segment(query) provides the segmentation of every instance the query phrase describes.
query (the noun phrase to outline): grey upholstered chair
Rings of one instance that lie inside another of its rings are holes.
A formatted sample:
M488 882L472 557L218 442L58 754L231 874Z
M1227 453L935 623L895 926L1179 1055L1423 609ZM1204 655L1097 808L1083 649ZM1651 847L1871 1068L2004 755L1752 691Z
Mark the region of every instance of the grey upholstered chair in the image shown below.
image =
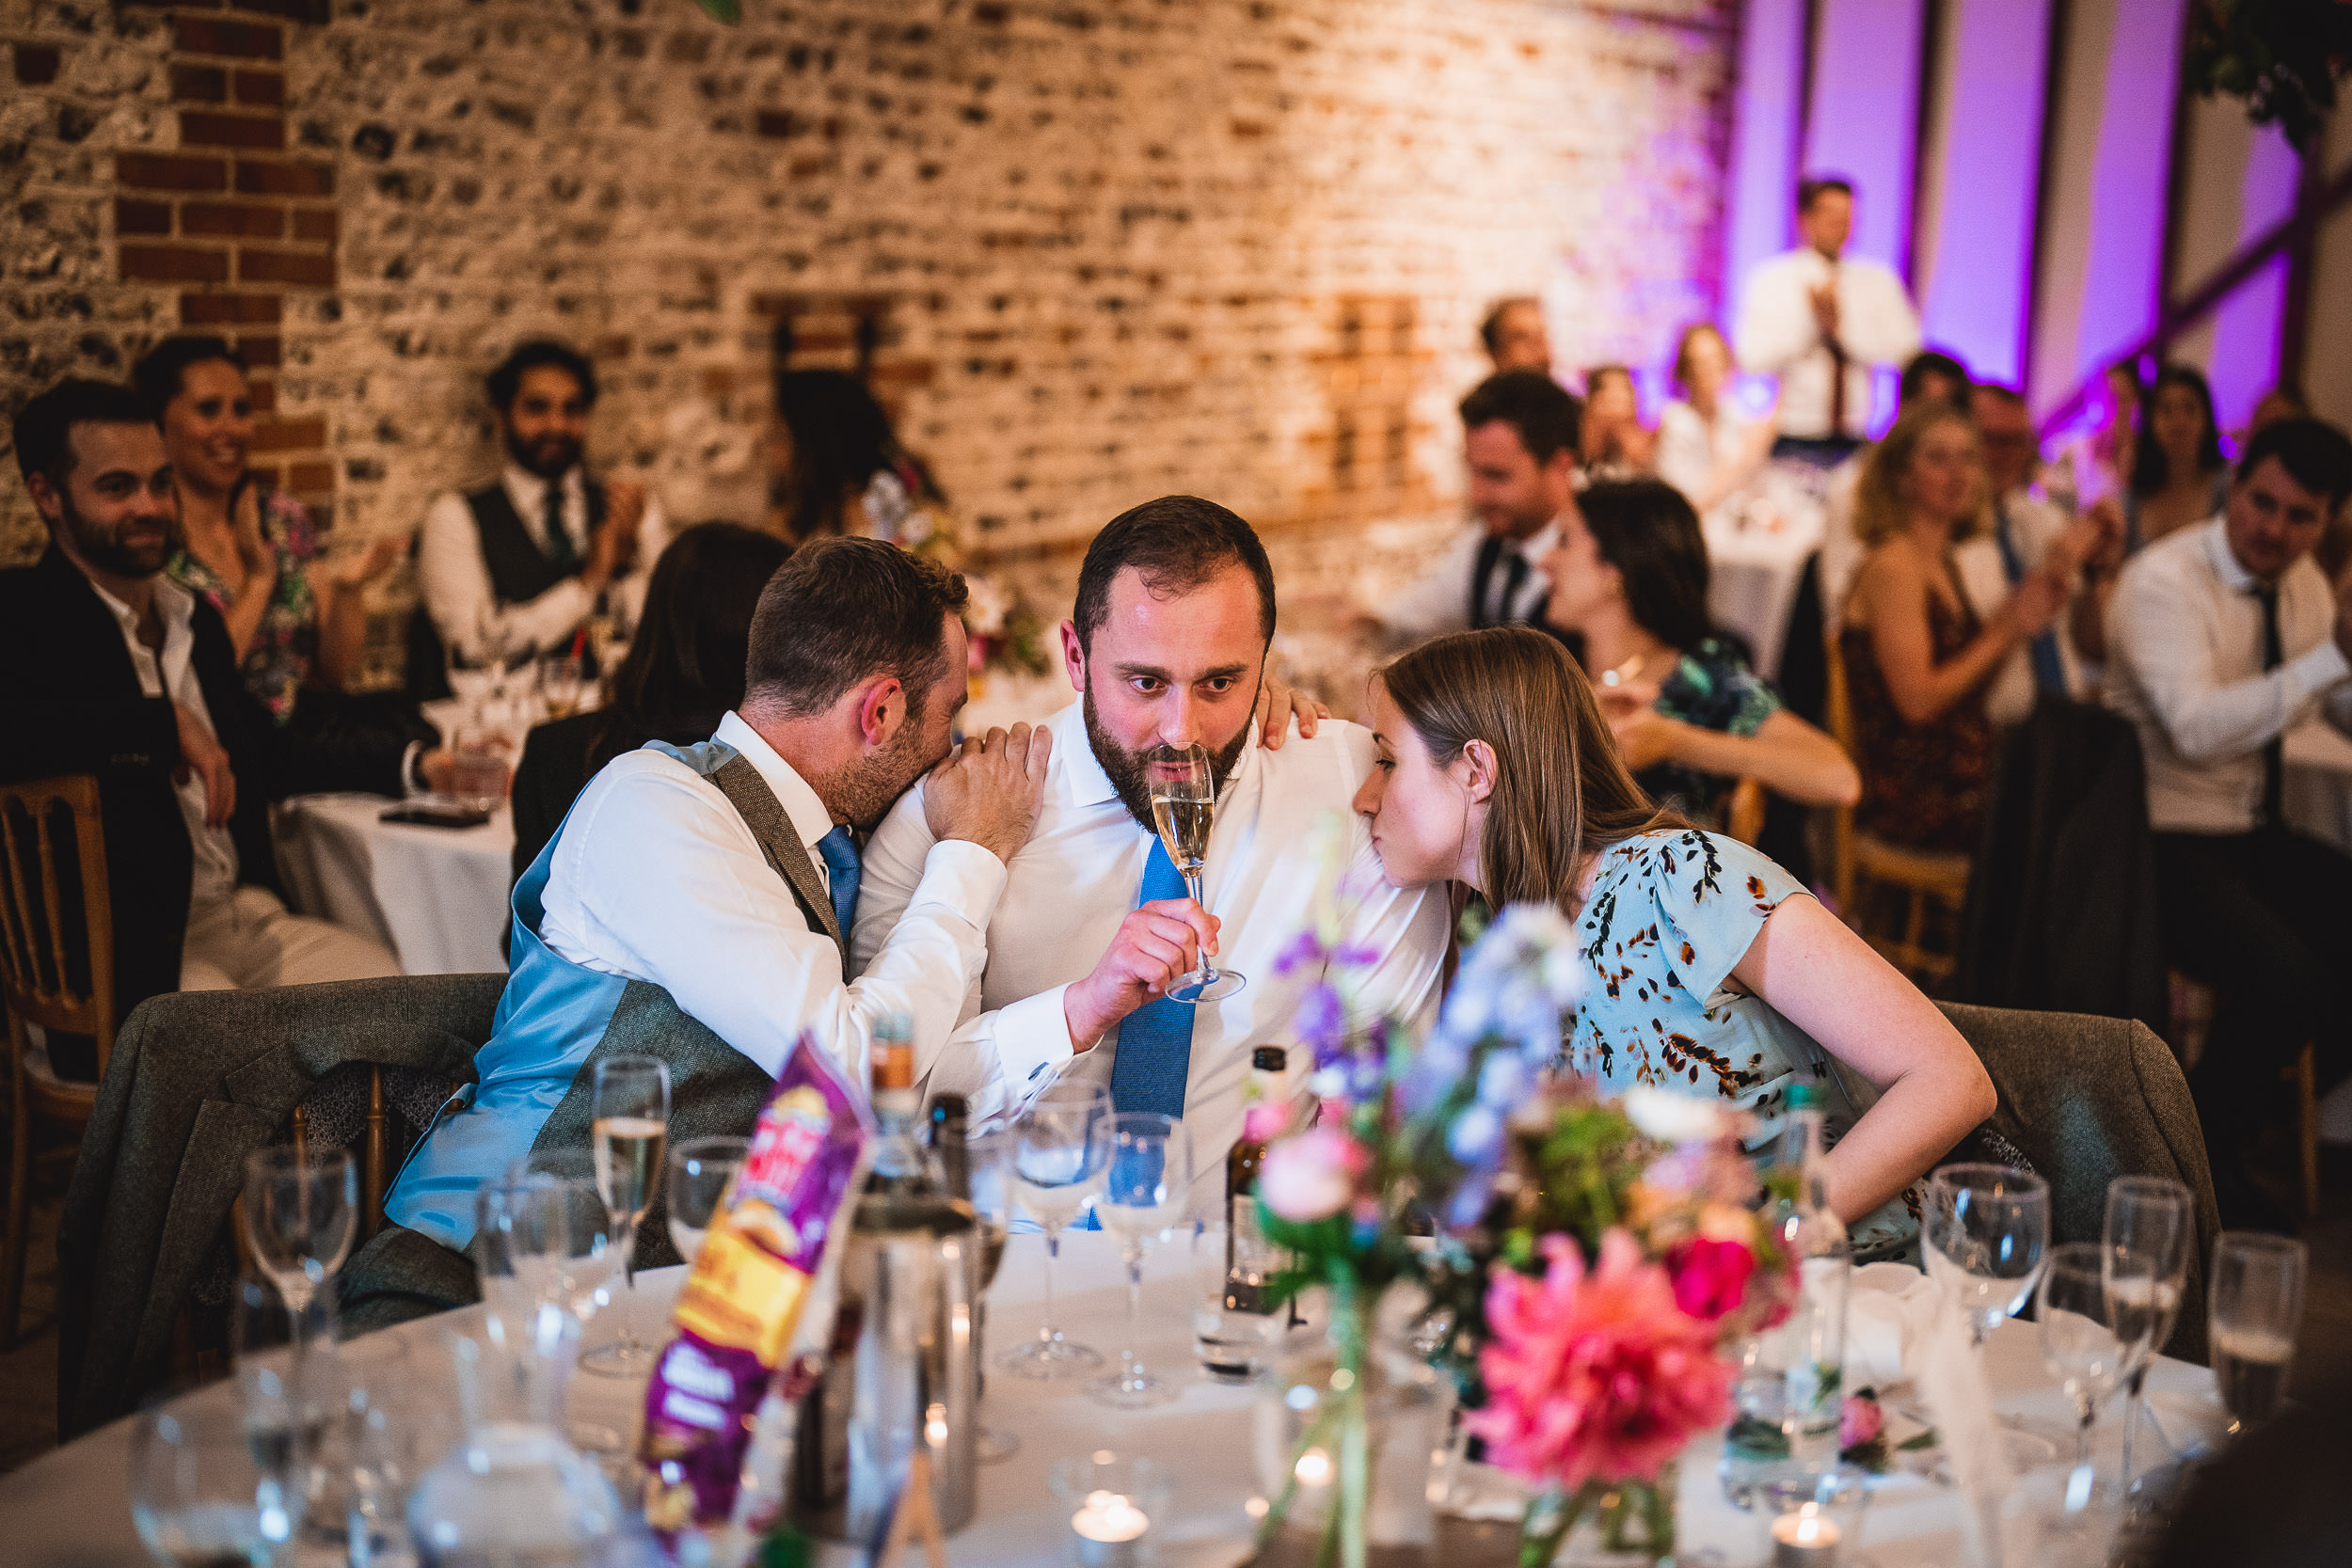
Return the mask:
M2196 1235L2189 1273L2167 1354L2200 1363L2205 1362L2205 1264L2220 1227L2201 1132L2185 1083L2169 1048L2141 1022L1941 1003L1944 1011L1980 1057L1999 1094L1992 1126L2026 1154L2052 1188L2052 1242L2099 1241L2104 1231L2105 1194L2113 1178L2127 1175L2169 1177L2185 1182L2192 1195Z

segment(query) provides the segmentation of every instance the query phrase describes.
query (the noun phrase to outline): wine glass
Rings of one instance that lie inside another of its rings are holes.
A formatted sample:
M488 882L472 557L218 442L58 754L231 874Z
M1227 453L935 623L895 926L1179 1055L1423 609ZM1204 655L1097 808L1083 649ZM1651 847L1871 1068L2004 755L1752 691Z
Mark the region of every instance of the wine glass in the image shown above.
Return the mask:
M1042 1229L1047 1243L1043 1317L1038 1335L1004 1356L998 1365L1017 1375L1043 1379L1072 1375L1100 1365L1100 1352L1066 1338L1054 1323L1053 1268L1062 1229L1077 1219L1102 1187L1110 1159L1112 1102L1107 1085L1057 1084L1041 1092L1013 1125L1011 1155L1019 1201Z
M247 1156L241 1214L245 1235L256 1261L294 1314L297 1329L315 1297L350 1251L358 1223L357 1172L348 1155L340 1149L294 1145L258 1149Z
M1184 879L1190 898L1204 905L1202 870L1215 816L1216 783L1209 751L1198 743L1184 748L1161 747L1147 754L1145 766L1155 825L1169 861ZM1239 973L1216 969L1203 947L1195 971L1166 991L1168 999L1187 1003L1218 1000L1240 991L1247 981Z
M2220 1397L2231 1417L2230 1433L2233 1436L2267 1418L2280 1400L2293 1355L2301 1309L2308 1254L2305 1244L2296 1239L2233 1230L2219 1236L2214 1256L2209 1315L2210 1357Z
M1016 1181L1013 1164L1014 1137L1008 1129L973 1135L965 1143L971 1199L981 1247L981 1271L976 1301L976 1341L985 1345L987 1304L985 1295L1000 1269L1013 1215ZM995 1464L1009 1459L1021 1449L1018 1436L1008 1431L982 1425L976 1433L976 1453L983 1464Z
M611 1299L607 1289L616 1250L611 1241L618 1233L596 1185L594 1158L582 1149L551 1149L532 1152L510 1164L503 1183L486 1184L477 1205L487 1204L501 1186L512 1196L499 1195L497 1208L478 1207L481 1266L485 1298L496 1304L506 1291L521 1295L536 1290L570 1312L583 1328ZM622 1454L629 1449L628 1435L610 1425L574 1418L566 1430L575 1448L598 1454Z
M1996 1164L1961 1164L1940 1167L1931 1179L1923 1222L1923 1248L1930 1276L1963 1309L1979 1351L1993 1329L2031 1299L2048 1243L2049 1193L2046 1181L2037 1175Z
M2106 1196L2104 1243L2109 1261L2107 1287L2111 1318L2122 1337L2130 1338L2144 1331L2151 1350L2126 1374L2126 1397L2120 1481L2128 1497L2135 1486L2134 1450L2147 1367L2170 1333L2186 1273L2193 1235L2191 1196L2183 1182L2164 1177L2122 1177L2111 1181Z
M564 1243L556 1283L567 1306L584 1325L609 1301L608 1283L615 1257L613 1221L596 1187L594 1157L580 1148L536 1150L513 1162L505 1175L509 1182L534 1178L556 1184L562 1191Z
M552 721L569 717L579 711L582 696L583 679L581 661L578 657L564 653L548 656L540 664L540 689L548 718Z
M2142 1254L2120 1259L2103 1243L2071 1243L2051 1247L2046 1254L2038 1293L2039 1340L2044 1366L2061 1383L2076 1417L2076 1459L2066 1488L2066 1513L2078 1515L2088 1507L2093 1488L2092 1433L2099 1406L2144 1362L2152 1351L2149 1303L2154 1299L2158 1259Z
M164 1568L224 1568L240 1563L267 1568L287 1552L303 1519L303 1492L277 1459L292 1451L248 1443L241 1411L227 1402L199 1397L153 1409L141 1417L131 1439L130 1487L134 1523L144 1545Z
M734 1178L747 1157L750 1140L740 1136L719 1135L690 1140L673 1148L669 1156L669 1189L666 1208L669 1236L683 1260L691 1264L697 1259L711 1215L718 1211Z
M632 1303L636 1228L656 1194L662 1168L670 1104L670 1084L667 1064L650 1056L614 1055L596 1064L592 1080L592 1144L596 1189L611 1214L613 1237L620 1244L625 1291ZM625 1313L620 1338L582 1354L580 1366L602 1375L631 1376L650 1371L655 1353L637 1337L634 1322Z
M1161 1113L1119 1113L1113 1119L1110 1160L1095 1212L1102 1227L1119 1238L1127 1271L1128 1323L1118 1372L1090 1384L1089 1391L1098 1402L1121 1409L1140 1409L1169 1402L1182 1396L1179 1385L1147 1371L1134 1352L1140 1307L1143 1259L1148 1246L1184 1217L1192 1180L1190 1140L1182 1121Z

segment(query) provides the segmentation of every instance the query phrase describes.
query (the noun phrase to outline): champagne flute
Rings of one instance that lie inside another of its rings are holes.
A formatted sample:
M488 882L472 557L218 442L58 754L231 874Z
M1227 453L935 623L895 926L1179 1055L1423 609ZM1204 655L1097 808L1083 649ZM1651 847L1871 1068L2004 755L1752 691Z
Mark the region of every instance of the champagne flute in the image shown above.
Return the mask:
M1061 1230L1078 1218L1102 1187L1110 1159L1112 1102L1107 1085L1056 1084L1041 1093L1013 1125L1011 1154L1020 1202L1044 1232L1047 1245L1043 1319L1037 1335L1001 1358L1000 1367L1018 1375L1044 1380L1069 1376L1100 1365L1100 1352L1068 1339L1054 1323L1053 1273Z
M1014 1137L1008 1129L973 1135L965 1143L971 1199L981 1245L981 1269L976 1310L975 1342L985 1345L987 1309L985 1295L1000 1269L1013 1215L1016 1181L1013 1164ZM1019 1438L1010 1432L982 1424L976 1433L976 1451L982 1464L998 1464L1014 1456L1020 1449Z
M485 1300L495 1299L503 1291L528 1292L533 1281L584 1327L610 1300L608 1285L615 1254L613 1220L597 1188L593 1156L583 1149L548 1149L528 1154L510 1164L503 1184L508 1193L542 1195L534 1198L501 1196L503 1211L516 1216L491 1234L496 1211L479 1210L479 1248ZM628 1436L613 1426L576 1418L568 1421L567 1433L576 1449L599 1454L628 1452ZM521 1285L499 1285L500 1278L523 1280ZM483 1201L501 1184L485 1186Z
M130 1487L134 1523L144 1545L163 1568L268 1568L288 1555L305 1510L302 1489L272 1457L247 1442L241 1414L232 1403L199 1397L150 1411L140 1418L131 1439Z
M260 1148L247 1156L241 1214L244 1231L258 1266L266 1274L295 1321L295 1347L301 1344L300 1325L313 1300L351 1250L358 1220L357 1174L350 1157L341 1149L294 1145Z
M670 1081L666 1063L646 1056L614 1055L596 1064L592 1081L592 1144L596 1189L611 1215L613 1238L620 1243L626 1294L634 1302L633 1281L637 1227L655 1196L662 1169L670 1105ZM638 1338L630 1314L624 1314L621 1337L580 1356L581 1368L603 1375L634 1376L650 1370L655 1353Z
M750 1140L740 1136L718 1135L690 1140L671 1149L666 1221L671 1240L684 1261L691 1264L698 1256L711 1216L718 1212L734 1179L747 1157Z
M2078 1515L2088 1508L2093 1489L2092 1433L2099 1406L2144 1363L2151 1351L2151 1320L2145 1304L2153 1298L2157 1259L2143 1255L2119 1259L2104 1243L2070 1243L2049 1248L2039 1286L2039 1341L2045 1367L2060 1383L2074 1407L2076 1419L2076 1459L2066 1488L2066 1513Z
M2191 1196L2184 1184L2169 1178L2122 1177L2111 1181L2106 1196L2104 1241L2109 1265L2107 1274L2110 1314L2121 1335L2129 1338L2144 1329L2151 1352L2128 1371L2120 1482L2128 1497L2135 1486L2134 1453L2136 1430L2144 1402L2143 1389L2147 1367L2169 1336L2185 1279L2193 1232Z
M2301 1310L2308 1253L2305 1243L2296 1239L2233 1230L2219 1236L2214 1258L2209 1319L2211 1361L2220 1397L2231 1417L2230 1433L2233 1436L2269 1418L2282 1396Z
M1923 1224L1923 1248L1931 1279L1963 1309L1979 1351L1993 1329L2031 1299L2049 1243L2049 1190L2043 1178L2010 1167L1984 1164L1958 1164L1938 1168L1931 1179Z
M1184 1217L1192 1180L1190 1140L1180 1119L1157 1113L1120 1113L1113 1118L1111 1158L1095 1211L1103 1228L1120 1238L1128 1281L1128 1322L1119 1372L1090 1384L1089 1391L1098 1402L1121 1409L1141 1409L1169 1402L1181 1397L1181 1386L1146 1370L1134 1351L1139 1315L1143 1260L1148 1245Z
M1169 861L1184 879L1190 898L1205 907L1202 871L1215 816L1216 782L1208 748L1197 743L1184 748L1160 747L1147 755L1145 765L1155 825ZM1187 1003L1219 1000L1240 991L1246 984L1246 976L1212 966L1205 948L1200 953L1196 970L1165 992L1168 999Z

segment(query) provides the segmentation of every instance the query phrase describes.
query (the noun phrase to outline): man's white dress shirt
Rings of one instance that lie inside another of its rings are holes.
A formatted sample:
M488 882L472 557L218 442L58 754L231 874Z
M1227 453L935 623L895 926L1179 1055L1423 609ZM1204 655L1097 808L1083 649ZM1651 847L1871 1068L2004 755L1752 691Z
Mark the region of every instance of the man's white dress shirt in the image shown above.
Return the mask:
M480 653L485 632L494 626L502 633L510 655L530 648L549 652L567 640L595 609L595 597L577 577L564 579L532 600L501 605L497 601L471 510L463 492L450 490L433 500L423 523L418 560L420 594L446 648L472 657ZM543 552L551 551L546 515L548 481L510 462L501 468L501 483L520 521ZM649 495L639 529L635 562L627 580L616 578L612 587L626 595L633 616L642 601L644 578L668 541L668 526L656 499ZM563 527L580 561L588 559L592 540L582 467L576 464L561 477Z
M118 623L145 697L167 698L195 716L217 738L217 730L192 664L194 595L160 573L152 580L153 606L165 634L160 654L149 648L139 636L139 617L130 607L85 576L85 579ZM205 908L226 902L236 889L240 867L237 848L228 827L206 824L207 789L201 774L191 768L187 779L174 785L193 850L191 921ZM239 780L239 787L259 787L258 781Z
M2263 670L2263 615L2251 578L2229 547L2223 517L2203 524L2180 530L2139 551L2123 568L2107 611L2106 705L2134 722L2141 737L2152 826L2155 831L2230 835L2253 830L2261 814L2265 745L2320 709L2337 729L2352 731L2352 669L2331 638L2335 602L2325 574L2307 553L2279 581L2278 614L2281 664Z
M1989 620L2012 593L1998 538L1990 532L1963 540L1953 551L1962 591L1980 620ZM2011 493L1996 511L1996 525L2005 525L2025 572L2037 570L2051 544L2067 527L2066 515L2053 504L2022 489ZM2029 716L2039 695L2030 641L2019 643L2006 658L1985 692L1985 711L1996 726L2013 725ZM2090 701L2097 689L2096 672L2088 671L2074 643L2068 615L2063 611L2052 628L2069 697Z
M1743 291L1734 335L1735 355L1744 369L1779 377L1779 422L1783 436L1809 439L1863 436L1872 408L1872 372L1876 366L1899 364L1916 352L1921 340L1916 314L1900 280L1883 263L1851 256L1834 263L1807 245L1758 262ZM1839 342L1846 356L1844 429L1832 429L1833 356L1812 309L1812 292L1835 275Z
M969 841L926 839L856 981L845 984L839 951L831 938L811 927L783 879L768 864L753 832L715 782L660 751L631 751L601 769L578 799L556 839L543 899L542 939L558 957L589 969L662 986L679 1006L773 1076L803 1031L858 1085L866 1083L874 1026L896 1014L911 1019L916 1041L945 1042L984 960L983 934L1007 883L1006 866L993 853ZM821 879L827 869L814 847L835 824L814 791L745 721L730 711L713 735L751 762L800 835Z
M1478 557L1489 532L1481 522L1469 525L1425 576L1402 590L1378 610L1379 619L1394 640L1414 643L1443 634L1470 628L1470 601ZM1559 545L1560 530L1555 520L1524 540L1505 542L1486 585L1486 625L1519 623L1533 617L1551 591L1540 562ZM1509 590L1510 559L1515 553L1527 566L1517 591Z
M1320 874L1319 832L1328 821L1352 899L1347 940L1379 955L1371 969L1354 973L1363 1007L1420 1020L1436 1002L1449 929L1445 889L1396 891L1380 879L1366 826L1348 807L1375 757L1371 734L1355 724L1327 720L1311 740L1293 736L1279 752L1261 748L1254 727L1218 801L1205 863L1205 906L1222 922L1216 963L1248 976L1240 993L1198 1006L1184 1111L1200 1169L1222 1158L1240 1132L1251 1050L1267 1044L1290 1047L1290 1082L1302 1085L1313 1065L1292 1033L1295 1006L1313 974L1278 975L1276 958L1311 924ZM967 1096L977 1117L1015 1109L1057 1076L1109 1084L1117 1031L1075 1060L1063 1008L1065 988L1090 973L1136 901L1152 837L1128 813L1091 750L1078 702L1045 721L1054 748L1037 831L1010 863L1009 883L988 927L986 966L964 1003L964 1022L943 1051L918 1032L918 1069L927 1092ZM866 847L855 951L860 961L881 951L935 847L924 818L919 783L890 813Z

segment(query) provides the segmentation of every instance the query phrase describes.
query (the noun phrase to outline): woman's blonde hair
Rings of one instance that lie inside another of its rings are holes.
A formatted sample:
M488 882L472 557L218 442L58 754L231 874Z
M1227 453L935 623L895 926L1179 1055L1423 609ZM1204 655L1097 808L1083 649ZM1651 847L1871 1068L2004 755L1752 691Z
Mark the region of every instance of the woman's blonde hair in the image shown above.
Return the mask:
M1853 525L1858 541L1872 547L1904 531L1909 526L1911 506L1901 488L1920 444L1932 430L1949 421L1966 428L1974 441L1974 424L1965 411L1949 404L1931 403L1904 413L1867 457L1858 483ZM1981 527L1988 499L1981 460L1978 461L1975 492L1965 511L1971 520L1964 533L1972 533Z
M1439 767L1448 766L1472 738L1486 741L1496 755L1496 775L1479 844L1479 863L1488 903L1548 902L1573 913L1578 868L1587 853L1653 829L1687 826L1648 800L1625 768L1586 678L1556 640L1525 626L1507 626L1440 636L1406 653L1375 673L1389 696Z

